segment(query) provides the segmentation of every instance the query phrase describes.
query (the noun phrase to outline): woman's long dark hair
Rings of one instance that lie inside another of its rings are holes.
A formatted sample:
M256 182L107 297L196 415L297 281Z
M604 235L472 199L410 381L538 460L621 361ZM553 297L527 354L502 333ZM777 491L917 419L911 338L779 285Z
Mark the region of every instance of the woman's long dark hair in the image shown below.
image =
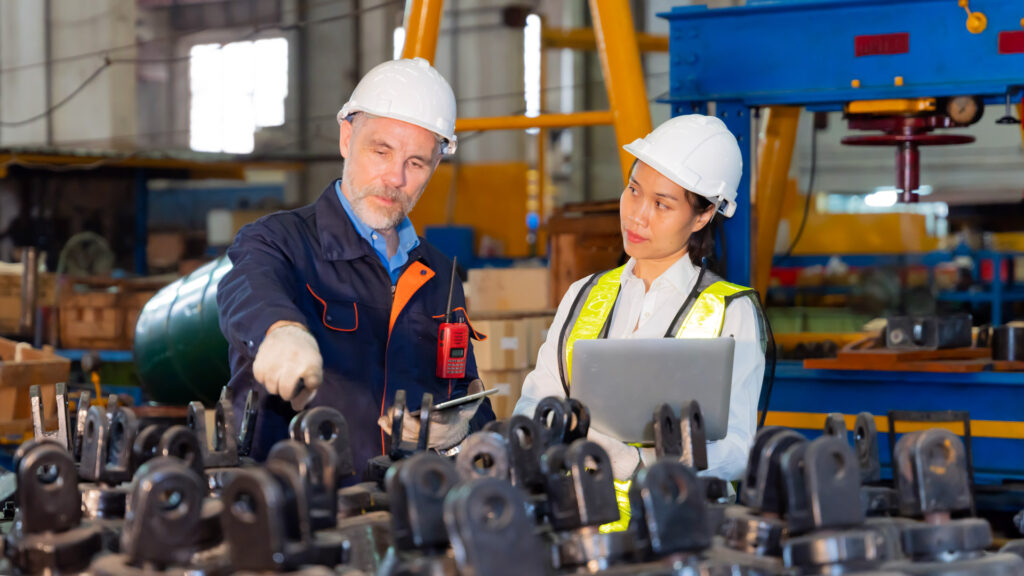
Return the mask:
M714 233L718 223L717 212L704 227L690 235L687 246L687 253L694 267L701 267L703 258L711 259L714 251ZM685 189L685 196L688 203L696 215L702 214L709 209L714 210L713 203L703 196L694 193Z

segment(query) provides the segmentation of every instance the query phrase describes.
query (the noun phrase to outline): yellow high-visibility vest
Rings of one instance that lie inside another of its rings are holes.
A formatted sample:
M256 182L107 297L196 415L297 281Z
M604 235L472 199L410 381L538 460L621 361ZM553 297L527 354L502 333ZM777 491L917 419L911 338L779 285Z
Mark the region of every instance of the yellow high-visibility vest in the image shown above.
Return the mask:
M584 298L572 327L560 348L560 360L564 362L563 383L567 391L571 383L573 347L576 341L599 338L605 332L621 286L623 266L595 276L576 299ZM687 311L688 303L684 303L685 316L680 325L670 328L670 335L676 338L720 338L723 327L726 309L730 301L739 297L756 294L752 289L721 280L714 280L701 291ZM621 515L618 521L600 526L601 532L612 532L623 531L628 527L630 512L628 492L631 482L615 480L616 498ZM697 284L700 285L705 273L703 270ZM572 312L566 322L572 322Z

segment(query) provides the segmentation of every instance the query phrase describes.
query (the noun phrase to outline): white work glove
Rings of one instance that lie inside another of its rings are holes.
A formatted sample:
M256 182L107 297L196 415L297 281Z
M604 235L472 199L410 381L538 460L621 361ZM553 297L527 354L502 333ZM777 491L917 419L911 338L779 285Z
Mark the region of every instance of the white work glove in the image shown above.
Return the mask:
M253 374L256 381L263 385L268 392L290 402L294 410L302 410L308 402L312 400L323 379L323 362L316 339L303 326L293 323L271 327L259 348L253 363ZM301 380L303 384L300 390L298 385Z
M461 443L469 435L469 424L483 401L483 397L466 404L444 410L431 412L428 442L428 448L441 451L450 449ZM418 413L414 415L406 411L403 420L402 441L416 443L419 437L420 427L420 418ZM393 407L377 421L387 435L392 435L392 429Z
M590 428L586 439L596 443L606 451L611 461L614 479L622 481L630 479L641 464L640 450L617 439Z

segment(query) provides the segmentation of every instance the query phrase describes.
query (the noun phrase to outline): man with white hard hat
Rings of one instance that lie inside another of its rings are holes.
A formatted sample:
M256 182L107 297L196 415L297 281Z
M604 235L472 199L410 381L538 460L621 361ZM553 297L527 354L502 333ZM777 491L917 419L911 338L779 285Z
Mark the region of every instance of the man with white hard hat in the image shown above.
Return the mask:
M742 175L742 157L736 139L720 119L693 114L670 119L643 138L623 147L637 158L620 198L620 224L624 250L631 257L624 266L579 280L570 287L561 302L545 342L539 351L535 370L527 376L515 413L532 414L540 398L570 395L573 344L582 339L731 337L736 340L726 438L707 444L708 474L732 481L742 476L756 428L756 412L765 366L766 337L754 290L726 282L707 268L707 259L713 251L713 227L719 217L731 217L736 209L737 189ZM629 523L628 487L634 472L654 459L654 449L634 447L592 426L588 437L602 446L610 456L622 515L620 521L603 529L620 531Z
M273 443L286 437L289 420L302 408L326 405L340 410L347 420L357 480L368 458L385 453L390 429L387 414L398 389L405 390L410 409L417 409L424 393L432 394L435 402L461 397L480 387L471 345L467 352L465 378L443 379L436 376L439 325L447 311L452 262L418 235L408 217L444 155L456 152L456 101L449 83L425 60L416 58L386 62L366 73L338 114L340 154L344 159L342 178L330 183L316 202L303 208L273 214L243 228L228 251L233 267L219 282L217 295L221 328L229 343L232 375L229 385L239 417L248 391L255 388L261 393L253 455L262 460ZM431 446L447 449L494 417L488 402L468 404L474 410L451 411L455 419L431 423ZM455 321L468 322L461 282L455 282L452 303Z

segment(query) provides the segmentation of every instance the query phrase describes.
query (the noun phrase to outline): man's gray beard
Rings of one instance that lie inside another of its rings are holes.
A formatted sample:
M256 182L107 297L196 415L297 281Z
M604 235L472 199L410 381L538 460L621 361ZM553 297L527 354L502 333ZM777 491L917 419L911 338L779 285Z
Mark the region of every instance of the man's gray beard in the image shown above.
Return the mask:
M350 194L348 198L351 205L358 218L370 228L382 232L394 229L402 222L415 203L409 201L405 195L396 190L392 190L380 185L373 185L357 189L345 184L347 169L343 169L342 183L348 188ZM382 197L397 203L390 210L382 207L373 207L368 204L370 196Z

